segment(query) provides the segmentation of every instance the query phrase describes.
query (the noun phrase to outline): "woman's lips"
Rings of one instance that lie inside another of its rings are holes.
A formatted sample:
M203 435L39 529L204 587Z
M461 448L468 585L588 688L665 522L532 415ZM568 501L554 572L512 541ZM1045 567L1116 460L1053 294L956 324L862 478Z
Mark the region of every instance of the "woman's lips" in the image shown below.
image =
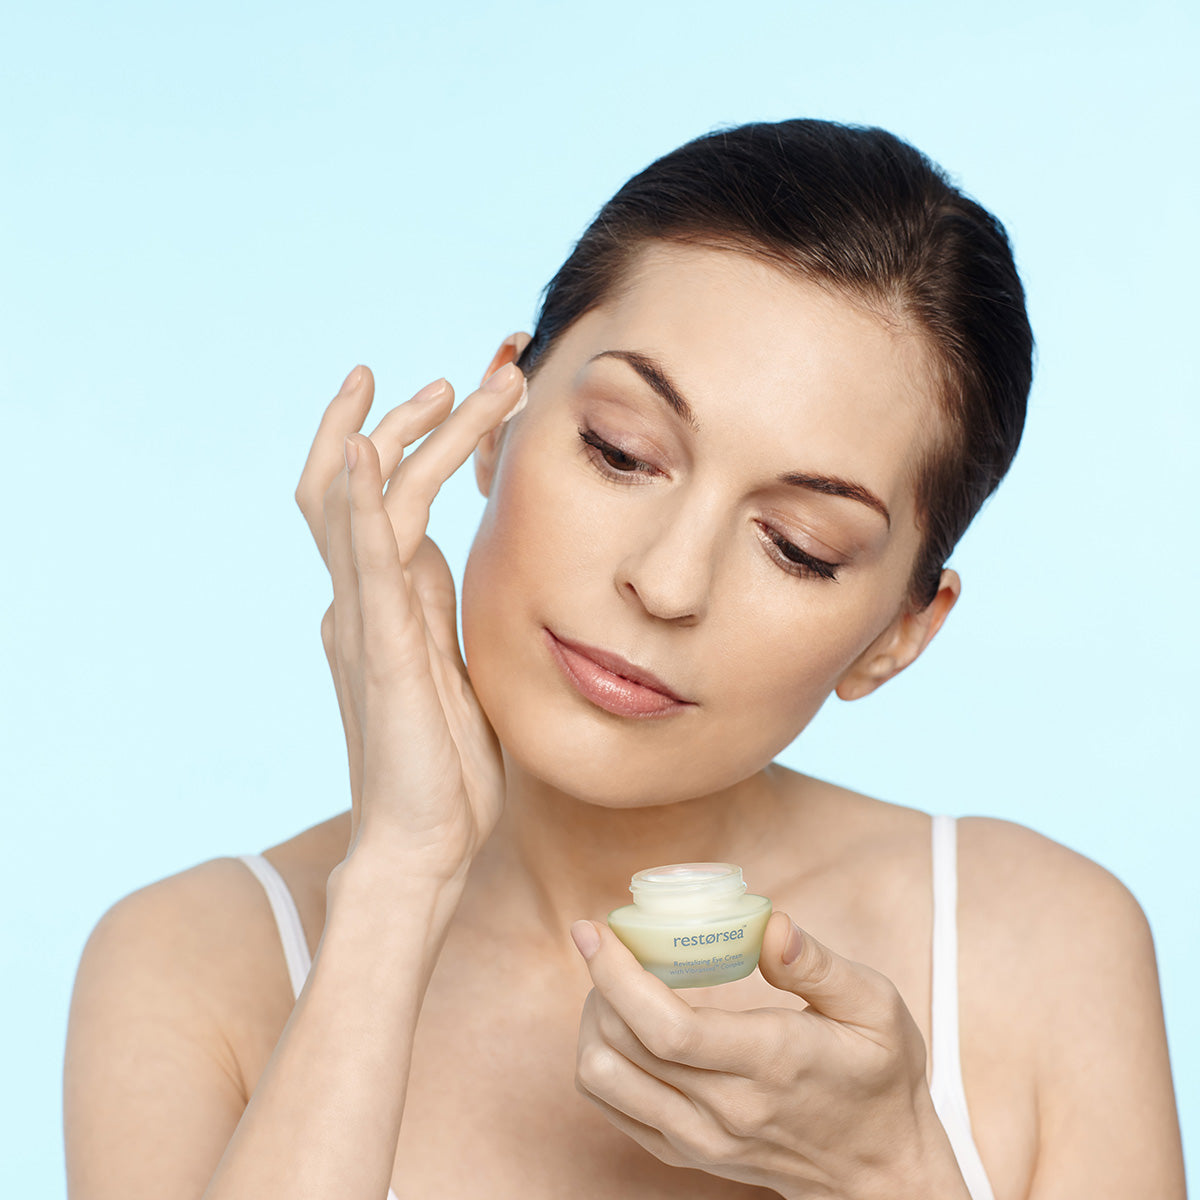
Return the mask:
M568 679L585 698L606 711L623 716L661 716L678 712L694 705L669 692L651 673L634 666L617 655L595 648L557 638L548 628L543 630L552 655ZM635 680L618 671L638 676Z

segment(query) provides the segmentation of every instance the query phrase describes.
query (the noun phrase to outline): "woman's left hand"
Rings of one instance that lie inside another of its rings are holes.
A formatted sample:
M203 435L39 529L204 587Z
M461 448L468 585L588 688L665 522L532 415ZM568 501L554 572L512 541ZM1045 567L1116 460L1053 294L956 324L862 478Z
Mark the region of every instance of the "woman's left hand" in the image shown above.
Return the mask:
M876 1200L970 1200L926 1083L924 1038L892 981L872 968L839 956L797 928L783 912L775 912L767 926L758 968L772 986L804 998L807 1009L769 1008L739 1011L693 1006L643 967L605 924L578 921L572 931L595 984L583 1008L577 1062L576 1086L616 1126L665 1163L773 1189L790 1200Z

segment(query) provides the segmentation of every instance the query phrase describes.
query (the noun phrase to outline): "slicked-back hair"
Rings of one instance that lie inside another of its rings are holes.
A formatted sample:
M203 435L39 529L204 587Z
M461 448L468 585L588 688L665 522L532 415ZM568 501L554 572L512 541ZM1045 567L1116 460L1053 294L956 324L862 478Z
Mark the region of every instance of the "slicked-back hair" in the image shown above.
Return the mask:
M917 517L922 536L909 587L910 603L922 609L937 595L941 569L971 520L1007 471L1021 439L1032 372L1033 338L1007 232L995 217L952 185L944 171L911 145L880 128L800 119L746 124L704 134L660 158L628 181L599 212L543 292L532 337L517 363L529 378L574 321L619 294L646 244L656 240L739 251L829 288L916 332L927 348L941 417L914 480Z

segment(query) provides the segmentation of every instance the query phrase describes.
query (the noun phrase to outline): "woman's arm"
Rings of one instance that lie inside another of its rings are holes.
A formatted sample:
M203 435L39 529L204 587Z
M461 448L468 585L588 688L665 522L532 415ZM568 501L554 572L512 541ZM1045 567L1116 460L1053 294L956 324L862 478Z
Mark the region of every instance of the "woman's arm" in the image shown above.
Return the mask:
M361 848L330 875L326 928L308 981L272 1057L204 1195L205 1200L294 1196L379 1200L387 1193L403 1113L414 1037L424 993L461 890L460 885L402 878L386 857Z
M306 984L247 1105L213 988L214 959L238 936L239 906L226 904L226 913L207 917L201 908L229 892L227 870L246 874L246 886L257 886L239 862L217 860L124 898L100 920L83 955L73 996L64 1072L64 1112L68 1189L72 1200L130 1200L297 1196L380 1200L387 1192L402 1117L412 1046L422 998L457 898L457 887L407 880L364 845L329 877L326 927Z
M354 825L349 854L328 879L326 923L310 977L244 1112L239 1114L230 1053L221 1052L225 1034L189 977L184 942L199 905L159 906L157 893L117 905L100 923L83 956L74 996L66 1075L66 1136L72 1200L202 1195L211 1200L261 1200L302 1194L315 1200L377 1200L386 1193L403 1111L413 1039L423 996L470 864L499 816L506 786L498 742L471 688L457 639L454 590L445 561L425 533L432 498L488 432L519 407L520 372L509 364L447 417L449 386L427 388L384 418L375 441L357 432L369 403L369 372L356 368L326 411L296 496L327 557L335 599L322 624L322 637L334 673L350 757ZM253 1006L237 999L226 1009L246 1021ZM401 462L405 448L424 434L422 445Z

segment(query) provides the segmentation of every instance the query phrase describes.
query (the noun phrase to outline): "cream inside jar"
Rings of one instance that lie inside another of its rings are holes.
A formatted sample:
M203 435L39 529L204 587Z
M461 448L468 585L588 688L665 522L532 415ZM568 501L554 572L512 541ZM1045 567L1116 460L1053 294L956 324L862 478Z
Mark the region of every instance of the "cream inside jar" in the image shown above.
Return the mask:
M712 986L748 976L757 965L766 924L772 910L770 899L748 893L740 867L727 863L687 863L648 868L633 875L630 887L634 902L611 911L607 924L644 967L673 988Z

